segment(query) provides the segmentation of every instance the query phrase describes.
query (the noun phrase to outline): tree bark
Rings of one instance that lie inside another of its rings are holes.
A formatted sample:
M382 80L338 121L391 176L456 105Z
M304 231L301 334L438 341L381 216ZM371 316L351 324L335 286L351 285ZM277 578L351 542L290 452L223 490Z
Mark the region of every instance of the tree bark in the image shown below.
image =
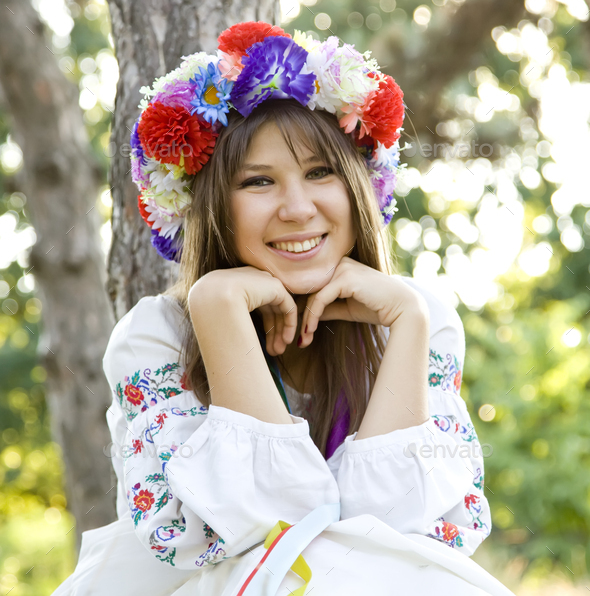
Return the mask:
M23 181L29 215L38 239L31 252L29 272L34 275L43 312L43 331L38 343L40 363L47 369L46 397L50 414L53 435L63 450L68 506L77 520L77 545L79 549L81 532L110 522L115 518L114 491L105 496L112 486L112 465L103 452L110 440L105 421L105 412L110 403L110 390L101 371L103 354L114 322L105 289L106 282L105 265L99 236L100 218L94 208L103 174L93 159L78 101L78 89L63 77L44 33L44 28L31 4L22 0L6 0L0 23L0 77L5 99L13 119L13 135L23 151Z
M151 231L140 217L137 205L138 189L131 180L129 151L130 133L140 112L138 105L143 96L139 92L140 86L151 86L154 79L179 66L182 56L201 51L216 53L217 37L223 30L240 21L260 20L277 25L281 14L278 0L260 0L248 2L240 0L147 0L140 2L129 0L109 0L112 28L120 73L111 138L116 150L111 166L110 176L113 189L113 239L108 266L109 278L108 291L114 306L115 316L118 320L143 296L157 294L175 281L178 265L164 260L150 244Z

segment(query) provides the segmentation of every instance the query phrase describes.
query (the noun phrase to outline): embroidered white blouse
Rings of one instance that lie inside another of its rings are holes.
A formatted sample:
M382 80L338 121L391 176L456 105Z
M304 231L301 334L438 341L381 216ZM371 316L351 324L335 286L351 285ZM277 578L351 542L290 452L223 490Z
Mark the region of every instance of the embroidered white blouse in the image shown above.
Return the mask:
M490 508L484 492L484 462L480 444L460 392L466 342L461 320L455 309L411 277L399 276L424 296L430 309L430 336L428 386L430 419L424 424L356 441L350 434L326 462L311 439L305 406L313 396L300 394L285 383L293 424L272 424L227 408L211 405L207 410L186 386L180 356L182 310L172 298L163 295L143 297L115 326L104 357L103 367L114 396L106 417L112 436L110 453L117 478L117 512L121 529L125 523L128 550L142 544L132 575L136 582L149 582L149 594L189 594L233 595L253 563L246 557L264 550L250 548L264 540L279 519L293 525L321 504L341 502L341 518L313 541L303 554L314 575L315 595L364 593L369 587L377 595L380 586L409 587L413 594L429 594L436 583L436 594L513 594L468 557L491 532ZM68 594L67 585L83 585L91 567L107 557L118 574L111 582L120 587L125 570L111 552L98 553L88 535L74 576L55 595ZM277 594L286 595L302 581L290 571ZM157 579L144 564L149 558L158 569ZM331 558L339 554L340 568ZM343 559L342 548L352 554Z

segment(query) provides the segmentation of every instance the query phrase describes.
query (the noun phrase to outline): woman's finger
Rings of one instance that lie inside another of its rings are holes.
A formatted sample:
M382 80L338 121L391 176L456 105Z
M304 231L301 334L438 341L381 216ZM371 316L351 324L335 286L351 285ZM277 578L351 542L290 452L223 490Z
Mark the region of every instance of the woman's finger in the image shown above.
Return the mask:
M301 347L305 347L311 343L313 334L317 328L318 323L327 306L332 303L338 298L349 298L353 293L343 285L344 276L334 276L329 284L313 295L310 298L303 317L302 326L302 340Z
M266 349L269 354L272 355L273 348L272 333L274 325L274 315L271 308L267 304L259 308L261 312L263 317L263 325L265 333Z
M289 309L284 315L284 321L283 338L286 346L293 342L297 328L297 318L298 316L297 307L293 299L290 300L293 300L292 305Z
M275 318L274 316L275 328L273 329L274 335L274 347L276 354L282 354L285 350L283 334L284 330L285 323L285 319L284 315L278 307L273 307Z

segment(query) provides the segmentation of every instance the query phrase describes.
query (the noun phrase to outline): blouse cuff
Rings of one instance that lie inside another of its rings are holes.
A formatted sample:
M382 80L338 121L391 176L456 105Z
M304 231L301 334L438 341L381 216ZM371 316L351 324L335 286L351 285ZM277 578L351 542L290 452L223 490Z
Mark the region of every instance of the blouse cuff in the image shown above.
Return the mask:
M309 435L309 425L308 421L301 417L289 414L293 422L292 424L286 423L274 423L262 421L250 415L224 407L210 404L207 417L210 420L215 420L244 427L257 434L273 437L282 438L294 438Z
M397 429L388 433L356 440L355 439L357 433L347 436L345 440L345 453L361 453L398 444L407 444L414 441L419 441L435 436L435 431L436 427L432 418L430 418L425 422L419 425L401 429Z

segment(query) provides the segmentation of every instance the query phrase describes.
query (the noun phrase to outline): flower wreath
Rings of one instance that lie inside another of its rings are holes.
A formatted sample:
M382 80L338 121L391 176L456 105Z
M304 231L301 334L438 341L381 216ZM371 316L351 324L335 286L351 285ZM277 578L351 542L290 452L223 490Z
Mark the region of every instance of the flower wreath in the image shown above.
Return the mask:
M233 108L246 118L255 107L268 98L293 98L311 109L322 109L335 114L344 133L351 134L365 161L380 211L383 226L388 224L397 208L393 192L401 169L399 139L404 116L403 92L391 76L381 73L375 59L370 58L370 52L360 53L350 44L339 45L339 37L332 36L322 43L297 30L292 37L281 28L262 22L243 22L230 27L219 36L217 56L200 52L183 57L180 67L155 80L152 87L141 87L140 92L145 96L139 105L142 111L133 128L131 136L131 176L141 192L138 198L139 213L152 230L152 244L164 259L180 262L184 234L183 227L186 212L192 201L191 189L194 177L210 159L221 127L228 125L227 113Z

